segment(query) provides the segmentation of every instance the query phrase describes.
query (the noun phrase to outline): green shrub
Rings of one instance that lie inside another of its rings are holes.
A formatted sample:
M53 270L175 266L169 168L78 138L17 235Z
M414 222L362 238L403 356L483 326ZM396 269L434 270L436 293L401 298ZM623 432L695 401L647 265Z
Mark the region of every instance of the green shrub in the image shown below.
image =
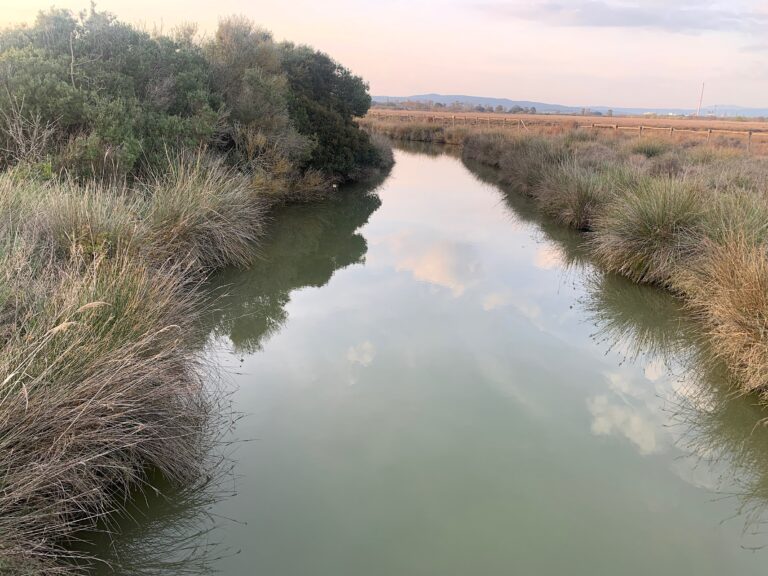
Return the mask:
M670 144L666 141L658 139L646 138L638 138L637 140L633 141L630 147L631 152L638 154L641 154L648 158L651 158L662 155L670 149Z

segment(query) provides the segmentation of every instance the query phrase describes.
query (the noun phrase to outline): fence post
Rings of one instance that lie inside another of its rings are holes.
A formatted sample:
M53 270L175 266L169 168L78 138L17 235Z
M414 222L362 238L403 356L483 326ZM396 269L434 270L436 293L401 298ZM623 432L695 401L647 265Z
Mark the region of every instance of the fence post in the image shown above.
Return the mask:
M748 132L747 152L750 153L751 151L752 136L753 132L751 131Z
M674 127L670 127L669 130L669 134L672 135L674 130Z
M712 133L712 129L710 127L707 132L707 143L710 143L710 141Z
M642 136L644 128L643 124L642 126L641 124L639 130L639 135Z

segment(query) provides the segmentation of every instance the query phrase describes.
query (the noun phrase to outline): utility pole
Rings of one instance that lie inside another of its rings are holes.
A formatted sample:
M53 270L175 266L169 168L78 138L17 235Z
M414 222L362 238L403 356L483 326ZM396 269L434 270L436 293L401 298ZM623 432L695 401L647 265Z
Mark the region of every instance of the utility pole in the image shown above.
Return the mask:
M698 105L696 115L698 118L700 115L703 99L705 84L703 81L702 85L699 102Z

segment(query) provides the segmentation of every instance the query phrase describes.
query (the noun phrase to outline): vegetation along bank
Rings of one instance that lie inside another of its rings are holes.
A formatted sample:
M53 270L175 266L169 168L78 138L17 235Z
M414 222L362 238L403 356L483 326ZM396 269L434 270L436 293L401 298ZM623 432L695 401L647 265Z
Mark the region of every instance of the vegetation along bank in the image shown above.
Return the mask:
M395 121L368 117L363 122L368 130L398 139L462 145L462 158L495 167L501 182L514 191L531 196L541 211L563 224L587 233L587 245L597 265L638 282L658 285L681 297L702 328L703 339L715 358L727 365L738 389L768 401L768 158L748 155L736 142L709 143L683 138L678 140L620 135L606 135L587 130L560 129L552 131L499 130Z
M316 200L335 192L334 185L390 166L392 154L359 129L353 119L365 114L370 104L366 83L326 55L305 46L275 42L269 33L240 18L224 19L211 37L202 42L191 25L167 34L148 34L94 9L77 16L59 9L40 14L34 24L0 32L0 381L0 573L68 573L84 565L67 542L121 508L131 492L145 489L149 470L183 486L203 479L217 404L199 354L200 285L211 271L229 266L248 266L255 258L271 208L286 202Z

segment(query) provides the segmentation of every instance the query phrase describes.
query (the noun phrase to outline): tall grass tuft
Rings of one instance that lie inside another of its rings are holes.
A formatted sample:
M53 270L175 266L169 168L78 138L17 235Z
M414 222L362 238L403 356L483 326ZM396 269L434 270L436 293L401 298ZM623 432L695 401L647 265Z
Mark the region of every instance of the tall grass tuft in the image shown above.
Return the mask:
M595 219L594 234L591 241L595 258L607 269L624 275L638 282L646 282L669 286L672 274L695 247L692 239L701 228L706 207L706 195L693 183L671 179L650 178L641 181L636 188L626 191L615 200L607 205L605 210Z
M0 352L0 523L0 558L17 559L25 566L40 564L47 574L68 568L59 561L69 553L60 547L78 528L87 528L120 506L120 500L134 488L141 488L146 468L155 468L172 481L185 482L196 477L204 460L205 432L209 411L196 352L187 345L195 328L195 298L179 271L169 266L157 268L128 255L90 257L74 253L66 263L48 263L41 274L4 274L2 328L3 346ZM22 252L5 246L3 265L18 266Z
M250 178L225 165L223 160L199 152L183 154L169 158L167 171L156 174L143 184L147 204L145 218L148 230L148 242L159 259L183 260L204 269L214 269L232 265L245 267L253 260L255 247L262 235L266 219L266 202Z
M583 167L573 160L568 160L560 163L546 174L532 192L541 211L565 225L581 230L590 230L596 214L610 198L612 181L606 175Z
M631 144L630 149L633 153L644 155L647 158L652 158L661 155L670 150L671 146L669 142L660 139L644 137L646 138L639 138Z
M676 280L677 284L686 294L688 306L697 316L705 328L715 354L722 359L735 375L743 390L759 392L765 401L768 397L768 249L765 243L755 243L754 239L735 231L728 237L721 237L718 242L707 240L703 241L702 253L688 268L680 271Z

